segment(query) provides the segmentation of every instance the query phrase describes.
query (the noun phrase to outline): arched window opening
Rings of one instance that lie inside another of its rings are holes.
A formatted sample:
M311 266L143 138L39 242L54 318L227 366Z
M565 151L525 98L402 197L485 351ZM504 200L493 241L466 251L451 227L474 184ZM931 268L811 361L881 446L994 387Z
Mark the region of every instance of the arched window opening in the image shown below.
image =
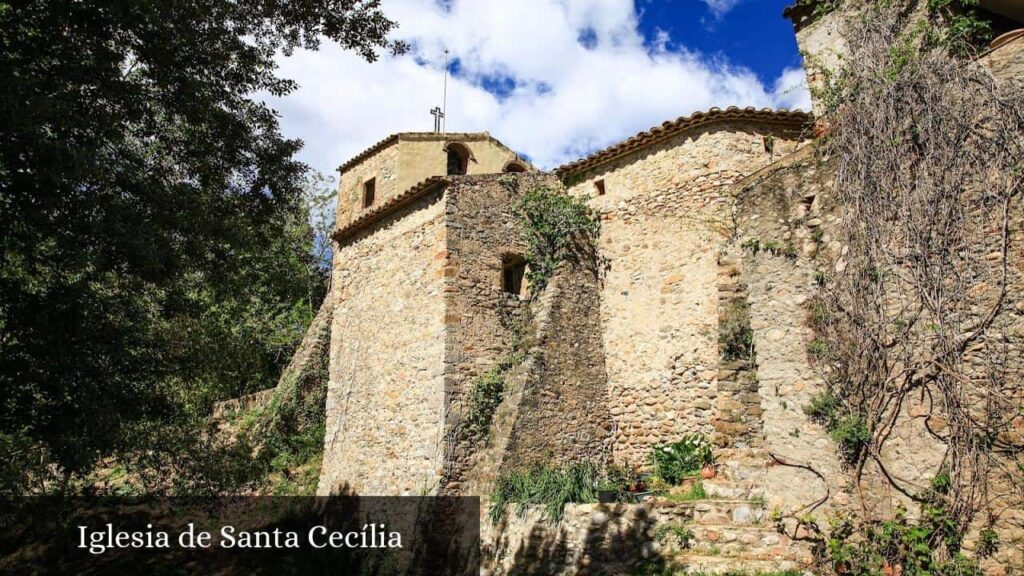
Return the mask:
M523 173L527 172L527 167L520 162L516 161L511 161L504 166L503 172L508 173Z
M447 156L447 175L451 176L467 174L468 163L471 155L469 149L464 145L457 143L451 143L446 146Z
M504 293L519 296L523 296L523 286L526 269L526 259L519 255L510 254L503 257L502 262L502 288Z

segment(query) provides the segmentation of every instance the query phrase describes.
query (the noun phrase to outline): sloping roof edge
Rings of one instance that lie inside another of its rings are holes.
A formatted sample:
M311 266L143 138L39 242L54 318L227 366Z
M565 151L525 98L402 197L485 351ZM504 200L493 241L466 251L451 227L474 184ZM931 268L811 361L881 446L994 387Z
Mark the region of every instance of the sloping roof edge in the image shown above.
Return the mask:
M706 112L697 112L689 116L679 118L673 121L667 121L660 125L639 133L625 140L578 160L560 166L553 171L561 177L587 170L693 129L717 123L743 120L766 124L785 124L799 127L809 124L813 121L813 115L799 110L774 110L766 108L759 111L753 107L741 108L733 106L726 109L713 108Z
M372 145L343 163L337 168L338 172L342 173L365 160L371 156L403 139L414 140L418 139L425 140L479 141L487 140L508 151L529 167L533 168L531 163L487 132L471 133L400 132L392 134Z
M331 235L332 239L338 242L351 237L360 231L368 227L386 216L394 213L411 203L433 192L446 188L449 182L447 178L440 176L435 176L426 179L408 189L404 192L390 199L377 208L363 214L348 224L337 229Z

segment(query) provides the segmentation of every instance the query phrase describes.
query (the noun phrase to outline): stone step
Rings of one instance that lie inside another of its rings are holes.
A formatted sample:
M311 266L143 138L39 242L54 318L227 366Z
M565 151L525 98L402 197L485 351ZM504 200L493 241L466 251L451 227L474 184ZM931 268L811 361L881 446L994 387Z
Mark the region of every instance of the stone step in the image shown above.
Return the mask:
M711 498L717 499L740 500L761 499L765 497L766 493L764 483L755 480L745 481L734 481L717 478L703 481L704 492Z
M694 525L688 527L693 535L689 548L679 552L703 555L720 555L724 557L742 557L791 560L810 562L813 558L809 546L799 543L794 543L790 538L771 529L760 530L752 527L706 526Z
M744 500L701 500L693 503L692 521L697 524L708 525L756 525L767 521L768 514L763 503Z
M740 558L729 558L718 556L707 556L692 554L680 558L670 563L672 574L734 574L738 573L751 574L768 573L784 571L803 571L809 574L810 564L782 559Z
M665 497L658 497L654 503L660 514L667 516L673 516L688 522L711 525L721 525L725 524L746 525L757 524L767 518L767 512L764 503L759 501L718 499L710 499L687 502L674 502Z

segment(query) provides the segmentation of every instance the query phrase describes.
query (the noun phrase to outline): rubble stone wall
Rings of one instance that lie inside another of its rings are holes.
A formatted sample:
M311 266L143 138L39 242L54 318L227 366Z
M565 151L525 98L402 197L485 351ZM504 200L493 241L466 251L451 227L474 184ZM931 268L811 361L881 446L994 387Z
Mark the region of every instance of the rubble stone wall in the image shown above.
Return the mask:
M442 259L446 278L446 404L448 408L448 490L459 491L465 481L482 490L501 468L534 462L596 457L605 445L611 425L606 399L604 363L599 326L597 280L594 272L564 264L536 302L530 303L535 314L531 321L523 316L529 294L525 286L519 295L505 294L502 284L503 260L510 256L526 256L521 224L513 209L521 194L538 187L561 190L561 182L551 175L525 173L454 178L446 197L447 245ZM475 438L458 428L467 410L474 381L512 353L514 329L510 324L519 324L527 358L523 366L507 378L506 400L518 403L507 423L498 417L491 433L501 438Z
M733 183L796 148L802 136L789 130L751 127L741 123L700 128L605 164L572 179L571 194L591 195L591 204L602 216L601 254L606 260L601 293L601 317L609 383L610 410L616 425L612 458L618 462L644 465L651 446L674 440L687 431L711 434L714 430L718 362L718 249L729 232L732 200L725 193ZM604 180L605 195L593 196L596 180Z
M339 178L336 222L339 227L347 224L363 214L372 210L388 199L393 198L405 190L400 188L399 151L399 142L390 145L341 173ZM375 206L363 207L364 184L371 178L375 179Z

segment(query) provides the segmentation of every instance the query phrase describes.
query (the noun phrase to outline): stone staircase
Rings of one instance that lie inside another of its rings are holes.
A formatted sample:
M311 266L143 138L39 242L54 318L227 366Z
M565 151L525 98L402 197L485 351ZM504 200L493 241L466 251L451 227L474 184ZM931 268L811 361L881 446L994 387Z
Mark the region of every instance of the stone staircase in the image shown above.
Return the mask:
M560 523L546 521L542 507L533 507L522 517L510 513L508 525L485 528L489 533L486 540L498 543L486 574L505 576L515 574L571 574L577 576L696 574L746 574L750 576L784 571L811 572L814 560L810 544L794 540L778 531L766 506L766 479L769 457L762 448L733 448L716 450L716 477L702 481L707 498L683 502L679 495L687 490L678 486L668 496L646 497L642 502L594 503L567 505Z
M708 499L682 503L660 498L654 503L657 508L674 507L672 514L657 513L662 522L673 514L692 535L686 546L675 537L662 538L656 553L675 573L694 573L717 574L741 572L750 574L788 570L808 571L815 560L809 543L795 541L777 530L765 505L765 479L768 456L762 449L725 449L718 452L718 474L715 478L702 481Z

